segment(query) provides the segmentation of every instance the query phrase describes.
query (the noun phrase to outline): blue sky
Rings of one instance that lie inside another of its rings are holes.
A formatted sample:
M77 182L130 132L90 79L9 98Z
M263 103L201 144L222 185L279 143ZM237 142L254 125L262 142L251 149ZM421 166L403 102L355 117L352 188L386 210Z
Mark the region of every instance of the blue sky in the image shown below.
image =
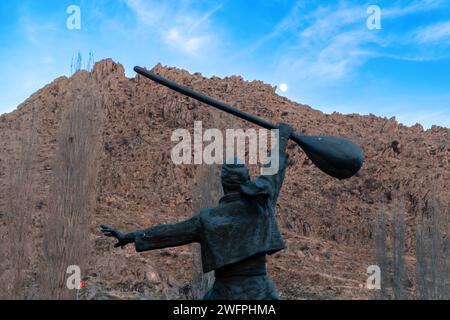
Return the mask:
M388 0L367 2L359 1L274 0L248 1L229 0L221 1L199 0L160 1L152 0L11 0L0 2L0 113L12 111L31 94L57 77L70 74L72 57L79 52L86 58L91 50L95 60L111 57L125 66L127 76L134 76L132 69L135 65L151 67L160 62L164 65L180 67L209 76L241 75L248 80L258 79L273 85L288 84L288 90L280 94L328 113L335 111L346 113L374 114L387 117L396 116L397 120L407 125L420 123L427 129L433 124L450 127L450 0ZM70 5L78 5L81 11L81 30L68 30L66 22L70 15L66 11ZM377 5L381 10L381 29L370 30L366 23L369 16L366 9L371 5Z

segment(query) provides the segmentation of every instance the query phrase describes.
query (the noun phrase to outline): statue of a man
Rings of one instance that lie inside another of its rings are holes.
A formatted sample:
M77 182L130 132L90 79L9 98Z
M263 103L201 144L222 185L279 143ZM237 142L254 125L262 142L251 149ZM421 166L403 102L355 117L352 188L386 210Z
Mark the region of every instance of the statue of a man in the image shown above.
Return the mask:
M101 230L106 236L118 238L115 247L121 247L134 242L137 252L179 246L196 242L200 243L202 260L203 272L215 271L215 282L204 298L217 300L236 299L280 299L271 279L266 274L266 254L272 254L285 248L285 244L279 231L275 217L276 202L284 179L287 162L286 147L293 130L289 125L280 124L278 145L279 151L279 171L273 175L262 175L251 181L246 165L236 163L223 165L221 171L221 179L224 195L220 200L218 206L202 210L197 214L187 220L173 224L160 225L128 233L124 233L108 226L102 225Z

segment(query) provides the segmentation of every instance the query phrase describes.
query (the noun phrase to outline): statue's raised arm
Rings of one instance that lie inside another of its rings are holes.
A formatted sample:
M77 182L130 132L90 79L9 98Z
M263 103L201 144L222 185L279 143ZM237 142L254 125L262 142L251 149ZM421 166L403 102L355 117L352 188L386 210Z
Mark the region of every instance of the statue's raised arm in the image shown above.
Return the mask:
M286 150L290 136L293 132L293 128L287 124L281 123L279 126L279 132L277 142L276 144L269 153L270 162L264 166L268 168L269 166L271 170L266 170L266 172L255 179L246 183L241 186L241 191L245 194L251 196L265 195L270 198L271 205L275 205L285 177L288 155L286 154ZM278 155L273 155L275 150ZM275 161L276 168L274 168L274 163ZM272 175L270 171L274 171Z

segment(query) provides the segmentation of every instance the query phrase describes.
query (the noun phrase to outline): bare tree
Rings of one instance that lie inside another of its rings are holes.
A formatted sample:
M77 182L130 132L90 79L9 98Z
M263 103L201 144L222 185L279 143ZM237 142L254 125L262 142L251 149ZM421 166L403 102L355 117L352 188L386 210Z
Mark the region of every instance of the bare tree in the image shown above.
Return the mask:
M99 136L102 120L101 108L96 101L95 96L93 92L81 96L75 96L68 107L58 137L58 147L53 169L53 179L51 188L49 212L44 221L43 260L41 264L42 279L41 284L43 298L57 299L74 298L76 292L71 292L67 289L65 281L67 266L72 265L78 265L82 270L86 263L88 250L87 245L89 237L89 222L94 210L94 203L96 192L96 182L98 170Z
M450 299L450 263L448 255L450 247L449 236L449 204L445 205L436 198L430 198L426 200L416 227L416 269L417 297L420 299Z
M198 187L194 191L194 207L196 211L200 210L204 208L213 207L217 205L219 199L223 194L220 178L220 173L219 166L212 166L202 165L198 170L197 176L199 177L198 182ZM193 251L193 268L192 296L195 300L203 297L214 281L214 277L213 272L205 274L203 273L201 259L201 250L200 245L195 244L195 248ZM224 127L225 121L214 113L211 120L216 127L220 124Z
M394 210L392 231L393 235L393 247L392 245L393 253L392 252L393 260L392 264L393 280L393 299L398 300L402 300L406 299L405 286L406 275L405 262L404 255L405 257L405 241L406 227L405 220L404 207L400 201Z
M218 167L204 165L200 167L198 175L198 185L200 190L196 190L195 209L197 211L206 208L216 206L221 193L219 173ZM212 272L204 274L202 268L201 249L199 244L195 244L193 252L193 278L191 288L192 286L192 298L197 299L201 299L205 294L214 281L214 276ZM201 194L201 198L197 196Z
M32 187L32 179L33 163L35 158L37 138L36 121L36 112L33 105L30 116L31 118L24 121L29 123L28 127L23 130L23 134L21 138L21 147L18 162L11 161L10 170L10 182L8 200L8 211L6 216L8 223L7 237L9 246L7 254L12 265L14 271L10 279L10 283L5 286L9 288L8 294L8 298L19 299L27 299L32 296L27 279L27 275L30 265L30 250L29 235L32 218L33 203L32 196L33 192Z
M388 299L388 292L387 292L389 285L389 269L387 253L388 250L387 245L386 211L384 203L378 213L377 223L375 228L376 232L375 234L376 248L376 253L377 263L380 268L381 272L381 283L380 298L384 300Z
M404 208L402 201L397 201L394 208L391 221L391 244L388 243L388 227L389 222L387 216L385 203L383 200L377 219L375 239L376 245L376 253L377 263L381 271L381 288L379 298L384 300L389 299L402 300L407 298L405 287L406 278L405 255L405 248L406 226ZM392 252L392 256L390 256L389 247L391 247Z

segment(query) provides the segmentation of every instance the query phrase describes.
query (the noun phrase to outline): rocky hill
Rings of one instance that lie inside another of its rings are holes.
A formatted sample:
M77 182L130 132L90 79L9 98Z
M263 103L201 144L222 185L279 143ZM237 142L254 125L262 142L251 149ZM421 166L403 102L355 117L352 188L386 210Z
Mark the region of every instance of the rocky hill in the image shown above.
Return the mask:
M101 236L98 225L105 223L127 230L177 221L188 217L204 206L214 205L220 196L217 166L172 164L170 154L174 143L169 139L176 128L193 129L193 121L202 121L204 128L251 128L249 124L175 93L140 76L127 78L121 65L108 59L97 63L92 72L80 71L69 78L61 77L35 93L13 112L0 116L0 233L2 240L0 255L0 278L3 284L0 297L35 298L46 297L75 298L75 293L65 289L67 265L80 265L87 286L78 293L78 298L89 299L131 298L146 299L199 297L212 276L200 274L198 246L192 245L138 254L132 248L114 249L112 240ZM403 290L414 297L420 284L417 275L419 261L429 261L427 248L419 252L426 258L418 261L417 225L422 226L424 221L437 221L443 253L447 247L448 221L450 137L450 129L435 126L426 131L419 125L408 127L389 119L373 116L327 114L277 95L274 88L259 81L248 82L240 77L208 78L179 69L157 65L153 70L157 73L246 111L276 122L289 122L299 132L342 136L351 139L364 149L366 161L361 171L351 179L339 181L321 173L293 143L289 148L289 168L278 205L278 221L288 248L269 258L269 272L284 299L367 299L379 297L378 291L366 289L367 266L384 263L393 271L386 276L395 294L397 264L404 260ZM405 249L401 261L397 258L400 247ZM250 169L255 175L256 165Z

